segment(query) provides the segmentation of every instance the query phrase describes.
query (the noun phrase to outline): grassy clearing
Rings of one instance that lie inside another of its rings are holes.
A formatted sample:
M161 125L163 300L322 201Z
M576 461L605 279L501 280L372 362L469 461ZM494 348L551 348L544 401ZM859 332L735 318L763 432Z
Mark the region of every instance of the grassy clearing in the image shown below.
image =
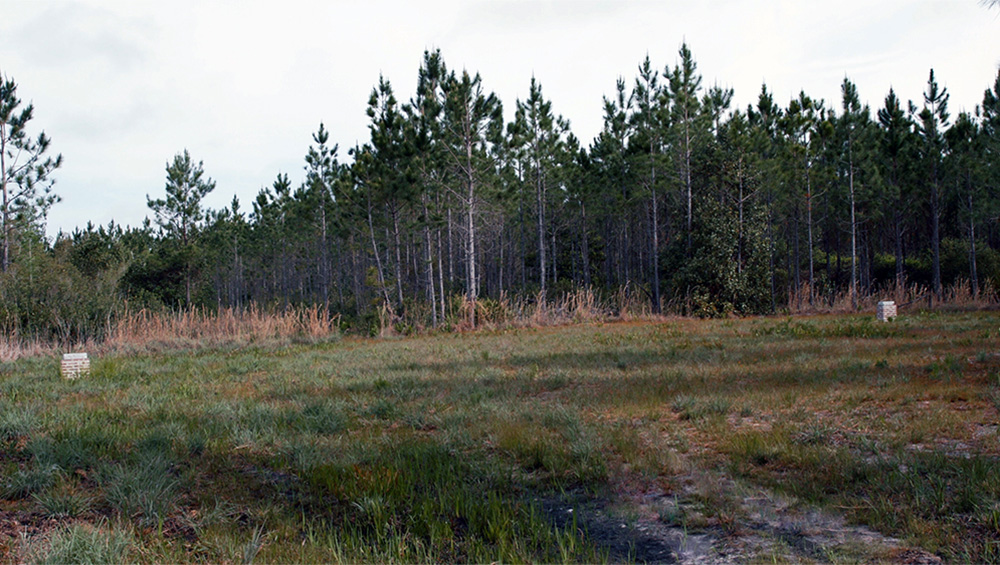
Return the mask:
M345 339L332 343L307 343L96 358L90 378L62 381L53 358L23 359L0 367L0 514L19 523L0 532L0 560L35 561L251 562L578 561L620 560L598 533L546 514L556 499L618 500L618 514L629 517L628 495L662 491L670 503L659 510L659 521L692 532L716 532L724 541L754 530L746 493L760 488L806 505L815 505L953 560L1000 560L1000 435L1000 317L991 313L914 314L884 325L861 316L601 324L373 341ZM857 549L807 547L785 532L757 558L873 557Z

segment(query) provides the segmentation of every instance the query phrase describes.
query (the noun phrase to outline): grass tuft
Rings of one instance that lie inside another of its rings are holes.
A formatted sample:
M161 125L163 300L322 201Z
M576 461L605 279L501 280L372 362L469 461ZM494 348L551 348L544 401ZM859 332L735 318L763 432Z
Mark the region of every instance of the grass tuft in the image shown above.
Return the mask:
M174 509L178 482L171 474L169 461L161 455L145 453L136 462L127 464L113 464L104 468L99 480L104 489L104 498L108 505L127 520L136 520L140 525L151 526L162 526L163 522Z
M130 553L135 546L132 536L127 532L118 528L96 527L86 524L75 524L55 531L47 542L37 541L30 544L26 552L29 556L29 562L41 565L63 565L113 563L122 563L127 561Z

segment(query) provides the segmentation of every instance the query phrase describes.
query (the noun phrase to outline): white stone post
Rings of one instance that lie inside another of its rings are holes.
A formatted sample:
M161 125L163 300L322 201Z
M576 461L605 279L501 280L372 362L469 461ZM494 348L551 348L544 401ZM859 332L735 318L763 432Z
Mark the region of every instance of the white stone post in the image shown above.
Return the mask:
M891 319L897 317L897 308L894 301L880 301L877 305L877 310L876 314L878 321L887 322Z
M70 379L74 379L79 377L88 375L90 371L90 361L87 353L68 353L63 355L61 365L61 375L65 378Z

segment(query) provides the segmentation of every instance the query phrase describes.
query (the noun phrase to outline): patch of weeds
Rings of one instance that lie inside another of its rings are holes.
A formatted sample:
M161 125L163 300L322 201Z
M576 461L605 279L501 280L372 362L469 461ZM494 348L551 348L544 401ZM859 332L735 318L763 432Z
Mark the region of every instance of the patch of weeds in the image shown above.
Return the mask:
M47 517L54 518L75 518L89 511L94 498L66 483L63 483L41 493L31 495Z
M4 479L2 492L5 498L14 499L25 499L35 493L42 492L50 488L55 482L61 471L57 466L40 466L36 464L31 465L28 469L20 469Z
M241 562L245 565L248 565L252 564L263 547L266 540L265 532L263 524L255 529L250 540L248 540L243 549Z
M27 548L30 562L42 565L61 565L103 563L125 563L134 543L132 536L128 532L115 528L96 527L86 524L75 524L56 531L47 542L35 542Z
M738 433L732 436L728 443L727 448L735 462L748 463L755 466L763 466L780 461L785 451L785 439L772 432L748 431Z
M755 325L752 331L752 335L756 337L771 336L804 337L811 337L816 335L815 326L796 321L789 317L782 322L771 324Z
M314 518L303 518L301 529L307 537L327 546L337 559L350 562L421 561L450 562L538 561L553 562L565 557L570 561L596 562L598 555L593 546L575 533L548 524L539 509L518 499L509 472L500 472L495 464L485 465L473 458L459 458L439 444L420 441L387 445L353 464L330 464L318 466L305 473L303 482L320 502ZM332 522L319 516L343 516Z
M725 398L714 396L705 400L699 400L691 396L682 395L675 398L671 406L674 411L677 412L682 420L701 420L706 418L726 416L731 408L731 401Z
M394 418L397 413L397 409L394 403L386 399L380 399L370 404L363 413L368 416L383 420L389 420Z
M0 445L8 444L15 447L18 442L30 436L37 428L39 423L38 418L35 413L27 408L15 408L4 404L0 404Z
M688 412L693 409L698 404L697 398L687 395L677 395L671 404L671 409L676 413L683 414Z
M65 441L55 441L49 437L39 437L34 439L26 446L28 451L40 467L48 468L71 469L86 468L96 463L98 459L77 443Z
M519 466L529 472L533 471L542 472L545 478L558 482L569 481L573 483L588 483L601 479L606 476L607 471L602 454L596 444L596 440L582 430L573 426L562 426L557 428L539 427L526 417L501 421L495 430L495 443L498 448L515 459Z
M930 377L934 379L940 379L946 382L952 382L954 378L963 376L964 364L961 358L948 353L943 359L933 362L928 365L927 371Z
M53 465L67 471L94 468L103 456L117 454L121 445L120 441L127 431L121 426L114 425L94 419L77 428L73 428L75 421L68 422L63 429L59 429L47 436L32 438L26 448L42 465L49 466Z
M680 503L677 497L675 496L658 510L658 517L661 522L674 526L686 527L685 518L687 513Z
M293 411L284 418L291 428L302 433L311 434L331 435L340 433L348 428L349 422L344 406L327 401L313 401L308 403L299 411Z
M141 439L136 442L135 446L136 452L155 453L169 453L172 447L173 442L172 437L179 434L171 433L160 426L148 431Z
M93 360L91 370L88 378L92 380L112 381L119 380L123 372L123 363L120 358L112 357L104 357Z
M824 337L865 338L883 338L894 337L900 333L899 328L893 324L889 324L878 322L873 318L867 316L862 318L849 318L839 319L830 327L824 328L823 333Z
M737 532L739 523L744 513L740 501L731 490L727 478L713 473L706 472L698 474L696 478L696 489L693 499L697 502L703 516L711 519L711 523L722 528L726 532L731 534ZM692 518L697 518L700 513L692 513Z
M178 482L172 475L170 462L161 455L147 455L135 463L110 465L100 471L99 481L104 489L105 501L125 519L136 519L140 525L159 526L174 509Z
M539 379L535 384L536 388L536 392L549 392L558 390L566 387L569 383L567 377L561 374L549 376Z
M1000 389L995 388L988 392L987 396L989 400L993 405L995 410L1000 411Z
M792 440L796 443L803 445L822 445L829 442L832 431L829 427L821 424L814 423L807 425L802 428L792 436Z
M205 434L198 431L186 435L184 443L184 446L189 456L194 457L202 456L208 444L208 440Z

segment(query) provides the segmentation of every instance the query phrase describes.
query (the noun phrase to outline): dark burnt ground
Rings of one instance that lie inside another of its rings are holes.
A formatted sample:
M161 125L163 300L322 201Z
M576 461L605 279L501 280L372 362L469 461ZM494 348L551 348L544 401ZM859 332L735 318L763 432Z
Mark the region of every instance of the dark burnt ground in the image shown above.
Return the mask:
M602 551L606 552L608 561L614 563L628 562L658 564L690 563L697 562L716 563L728 561L726 556L715 550L717 536L713 533L691 533L657 520L624 511L607 500L580 493L571 492L559 497L535 499L535 503L539 505L550 523L561 528L575 527Z

